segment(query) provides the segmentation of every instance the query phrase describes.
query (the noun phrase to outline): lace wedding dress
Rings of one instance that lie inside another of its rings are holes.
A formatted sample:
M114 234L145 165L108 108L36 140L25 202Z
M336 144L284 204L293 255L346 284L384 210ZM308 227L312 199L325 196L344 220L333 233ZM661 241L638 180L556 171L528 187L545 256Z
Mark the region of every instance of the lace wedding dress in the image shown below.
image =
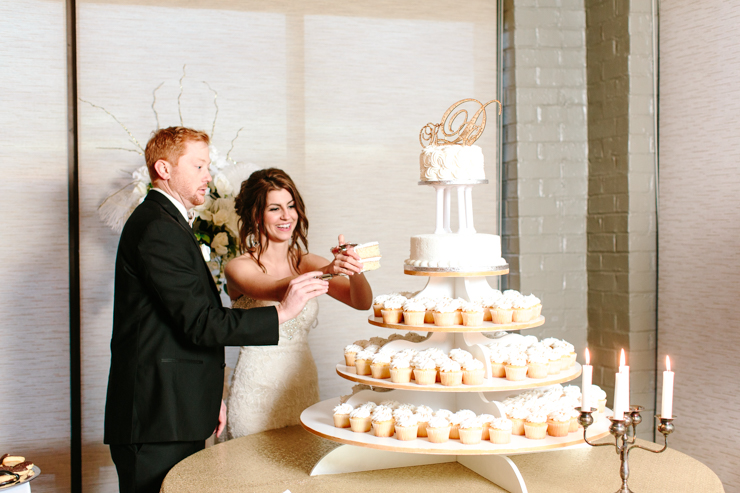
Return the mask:
M245 346L241 348L232 381L227 406L227 426L229 438L235 438L267 430L298 424L301 411L319 401L319 390L317 369L308 344L308 333L317 324L318 302L312 298L297 317L279 325L279 341L277 346ZM232 303L233 308L246 309L262 306L276 305L276 302L261 301L242 296Z

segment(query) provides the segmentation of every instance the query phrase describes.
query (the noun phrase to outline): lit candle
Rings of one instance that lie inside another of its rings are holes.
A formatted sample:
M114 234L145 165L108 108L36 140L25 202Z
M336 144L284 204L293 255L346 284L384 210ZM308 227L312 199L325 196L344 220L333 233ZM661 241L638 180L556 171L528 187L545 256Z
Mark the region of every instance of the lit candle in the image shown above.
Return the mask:
M621 350L619 372L624 375L623 380L622 399L620 403L624 412L629 412L630 406L630 373L629 366L626 365L626 359L624 349Z
M674 383L674 372L671 371L669 356L666 356L666 366L667 370L663 372L662 408L661 415L662 418L672 418L673 385Z
M581 406L582 410L586 410L590 411L591 407L591 403L589 397L590 390L592 383L592 378L593 366L590 365L590 355L588 350L586 347L585 353L585 357L586 363L582 369L582 399Z
M613 414L613 419L620 420L624 419L624 411L621 405L621 392L623 384L622 383L624 375L620 373L616 373L615 378L615 389L614 393Z

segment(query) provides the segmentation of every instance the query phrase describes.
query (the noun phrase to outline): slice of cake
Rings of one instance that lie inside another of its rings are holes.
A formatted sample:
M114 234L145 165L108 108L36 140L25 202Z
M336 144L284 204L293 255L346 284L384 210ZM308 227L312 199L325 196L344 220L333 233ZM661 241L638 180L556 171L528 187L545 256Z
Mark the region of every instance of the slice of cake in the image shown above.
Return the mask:
M354 250L360 258L363 265L363 272L379 269L381 256L378 241L374 242L371 242L355 245Z

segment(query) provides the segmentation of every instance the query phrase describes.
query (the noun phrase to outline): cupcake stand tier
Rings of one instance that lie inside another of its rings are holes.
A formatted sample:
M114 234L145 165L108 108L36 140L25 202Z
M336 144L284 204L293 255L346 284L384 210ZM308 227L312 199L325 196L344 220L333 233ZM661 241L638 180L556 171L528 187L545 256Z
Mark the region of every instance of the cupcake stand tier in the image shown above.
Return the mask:
M433 324L415 325L409 325L401 323L396 324L392 323L384 323L382 317L375 317L372 313L367 320L372 325L397 330L403 330L427 332L452 332L456 333L465 332L475 333L484 332L490 332L513 331L536 327L543 325L546 319L541 315L535 319L527 322L500 324L495 324L489 321L485 321L479 326L471 327L462 325L438 326Z

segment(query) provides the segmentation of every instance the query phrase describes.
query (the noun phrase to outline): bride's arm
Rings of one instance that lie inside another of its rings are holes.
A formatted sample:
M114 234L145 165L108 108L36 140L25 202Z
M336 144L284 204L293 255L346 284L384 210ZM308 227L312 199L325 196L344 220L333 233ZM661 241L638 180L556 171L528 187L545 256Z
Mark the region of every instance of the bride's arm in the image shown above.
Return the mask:
M343 276L334 277L329 282L329 287L328 294L332 297L356 309L361 310L369 309L372 305L372 290L364 274L360 272L352 272L349 266L340 268L330 266L338 263L344 265L344 262L337 262L338 258L331 262L321 256L310 253L303 257L300 268L302 272L314 270L314 271L333 272L340 271L344 273L349 273L347 277ZM356 262L348 261L351 265Z
M281 301L285 295L291 280L298 276L292 276L280 279L263 272L255 262L249 258L239 257L228 262L224 270L229 294L231 298L235 299L242 295L258 300Z

